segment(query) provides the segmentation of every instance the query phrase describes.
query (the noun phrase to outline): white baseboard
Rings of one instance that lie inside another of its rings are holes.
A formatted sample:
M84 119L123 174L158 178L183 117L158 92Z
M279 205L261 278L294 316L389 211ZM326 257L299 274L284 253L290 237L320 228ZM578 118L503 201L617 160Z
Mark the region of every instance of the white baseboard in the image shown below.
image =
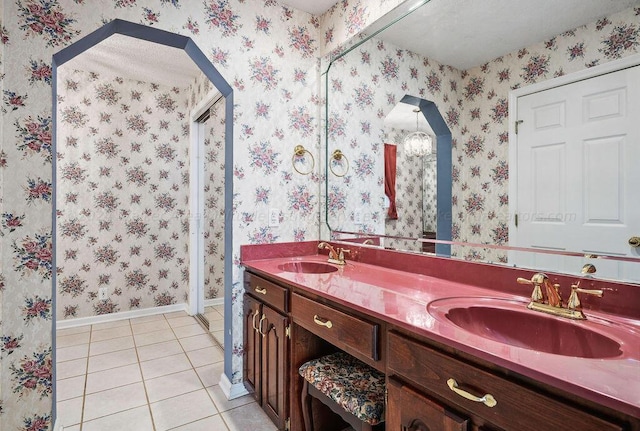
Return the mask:
M148 308L101 315L70 319L62 320L56 320L56 329L63 329L81 326L135 318L146 316L182 311L188 312L188 307L186 303L185 303Z
M54 421L53 431L64 431L64 426L59 422L57 418L56 419L55 423Z
M223 305L224 303L224 297L219 297L221 298L205 299L204 301L204 305L205 307L212 306Z
M232 384L224 372L223 372L220 379L219 385L225 396L230 400L249 394L243 383Z

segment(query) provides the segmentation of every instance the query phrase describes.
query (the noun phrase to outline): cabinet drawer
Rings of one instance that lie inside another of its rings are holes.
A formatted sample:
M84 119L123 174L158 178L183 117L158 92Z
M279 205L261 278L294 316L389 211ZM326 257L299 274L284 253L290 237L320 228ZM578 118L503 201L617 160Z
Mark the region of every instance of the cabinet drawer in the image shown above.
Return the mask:
M386 415L386 429L393 430L413 430L418 431L422 430L437 431L467 431L469 427L469 421L449 411L445 407L417 392L393 378L389 378L387 386L388 396Z
M357 353L366 358L376 361L380 360L379 349L379 325L364 320L358 317L346 314L329 306L314 301L294 293L292 297L291 311L294 322L347 352L358 356Z
M289 311L288 302L288 296L289 290L255 275L246 273L245 291L262 302L268 304L277 310L286 313Z
M400 375L405 380L410 381L461 409L478 416L503 429L513 429L516 423L518 431L531 431L573 429L584 431L622 431L621 427L560 402L452 357L436 351L421 343L391 331L388 335L388 375ZM450 388L448 383L449 379L455 379L457 389L481 398L488 393L495 398L496 404L490 407L481 402L472 401L463 397Z

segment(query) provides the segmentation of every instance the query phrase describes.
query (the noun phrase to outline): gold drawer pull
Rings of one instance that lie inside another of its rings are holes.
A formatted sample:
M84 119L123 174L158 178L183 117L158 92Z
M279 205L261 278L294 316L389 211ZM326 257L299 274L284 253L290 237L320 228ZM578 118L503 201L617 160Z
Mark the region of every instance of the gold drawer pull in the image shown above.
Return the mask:
M464 398L476 402L480 402L484 404L489 407L493 407L498 404L495 399L491 394L487 394L482 397L477 397L459 388L457 383L455 379L451 378L447 380L448 387L454 392Z
M326 328L331 329L333 325L331 321L329 320L324 321L320 319L317 315L314 315L314 321L317 325L328 327Z
M267 289L265 288L261 288L260 286L256 286L254 289L257 293L265 295L267 294Z

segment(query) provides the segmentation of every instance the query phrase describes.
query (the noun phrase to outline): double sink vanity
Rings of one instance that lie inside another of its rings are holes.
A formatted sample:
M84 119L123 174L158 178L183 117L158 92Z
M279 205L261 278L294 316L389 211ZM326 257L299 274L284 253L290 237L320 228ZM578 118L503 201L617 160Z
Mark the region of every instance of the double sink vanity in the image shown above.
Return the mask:
M306 361L340 349L386 374L387 383L386 430L426 431L451 430L525 430L640 431L640 286L549 274L549 284L561 298L570 298L571 286L580 281L580 298L587 319L577 320L529 309L529 304L546 302L536 296L541 283L523 287L516 279L537 281L533 271L386 250L375 247L349 245L348 258L333 256L333 246L319 250L317 240L308 242L243 246L241 252L245 275L244 320L244 383L280 430L304 431L300 399L302 381L297 369ZM339 429L329 414L316 414L316 431ZM571 300L579 311L581 303Z

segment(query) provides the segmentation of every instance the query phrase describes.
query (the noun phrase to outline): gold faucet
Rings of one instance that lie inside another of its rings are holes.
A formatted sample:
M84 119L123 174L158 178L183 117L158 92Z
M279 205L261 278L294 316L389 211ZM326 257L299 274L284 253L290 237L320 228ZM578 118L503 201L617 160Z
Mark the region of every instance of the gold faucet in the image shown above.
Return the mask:
M329 250L329 257L328 262L340 265L345 265L346 263L344 253L350 253L350 250L342 248L338 248L336 249L327 242L321 242L317 245L319 249L325 249L325 248Z
M581 303L578 296L578 293L590 294L599 297L603 297L603 290L597 289L585 289L579 288L580 280L571 286L571 294L567 303L567 308L574 310L580 316L579 319L586 319L583 312L582 313ZM588 275L596 272L596 267L592 264L585 264L580 273L585 274L585 278L590 276Z
M603 290L592 290L579 288L579 281L571 286L572 291L568 301L567 300L566 308L562 306L562 301L559 284L552 284L547 275L543 273L537 273L532 276L531 280L520 278L516 279L518 283L523 284L533 285L534 287L531 297L531 301L527 307L529 309L567 318L578 320L583 320L587 318L582 311L577 293L583 293L602 297ZM581 273L587 277L596 271L595 265L587 264L583 266ZM544 287L547 299L545 303L542 291L542 287Z
M544 304L544 296L541 288L544 287L547 299L547 304L552 307L562 307L562 299L559 290L560 285L554 284L553 285L547 275L543 273L535 273L530 280L522 278L517 278L517 283L524 284L533 285L534 289L531 296L531 304Z

